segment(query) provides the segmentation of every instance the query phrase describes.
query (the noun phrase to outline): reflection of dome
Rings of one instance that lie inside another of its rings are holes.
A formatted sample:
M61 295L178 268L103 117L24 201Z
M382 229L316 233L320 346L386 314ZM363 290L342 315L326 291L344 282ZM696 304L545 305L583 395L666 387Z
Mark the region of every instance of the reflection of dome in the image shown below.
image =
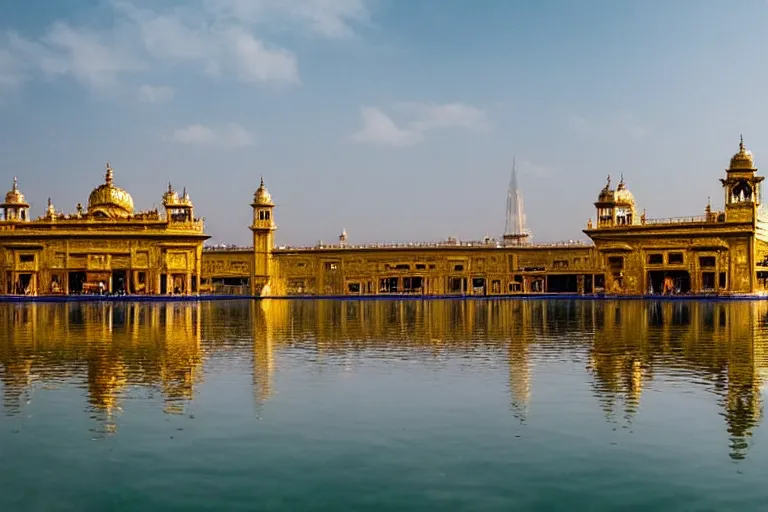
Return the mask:
M25 201L24 195L19 191L18 186L18 181L15 176L13 182L12 190L6 193L5 198L5 205L29 206Z
M264 183L263 177L262 177L259 188L256 191L254 195L254 204L259 205L273 206L271 196L267 190Z
M615 192L614 197L615 202L617 205L630 206L635 207L635 200L633 195L628 188L626 188L624 181L622 176L621 180Z
M747 150L743 142L743 138L741 138L739 145L739 152L734 155L731 160L729 170L756 170L756 167L753 155L751 151Z
M601 191L598 197L597 202L602 203L613 203L615 199L615 193L613 189L611 189L611 183L610 176L608 176L607 183Z
M125 218L132 215L134 211L134 205L132 197L124 190L113 185L113 171L107 162L105 182L90 193L88 204L88 214L104 216L111 218Z

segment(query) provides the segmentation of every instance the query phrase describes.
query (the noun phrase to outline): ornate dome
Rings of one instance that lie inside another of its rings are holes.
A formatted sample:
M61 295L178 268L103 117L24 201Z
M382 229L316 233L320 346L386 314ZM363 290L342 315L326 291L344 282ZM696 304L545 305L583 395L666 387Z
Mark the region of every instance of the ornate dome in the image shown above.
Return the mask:
M611 187L611 180L609 175L607 179L606 185L604 187L600 192L597 201L599 203L613 203L615 200L615 191Z
M266 187L264 183L263 177L262 176L259 188L256 191L254 195L254 205L260 205L273 206L272 200L271 196Z
M171 205L179 203L179 198L177 194L173 189L171 183L169 182L167 191L163 195L163 205Z
M122 189L113 185L113 171L108 162L106 168L105 183L101 185L92 191L89 197L88 206L88 211L89 215L102 215L111 218L125 218L133 215L134 209L133 199L129 193Z
M614 196L614 200L617 205L635 207L635 199L631 191L626 187L622 174L621 180L615 192Z
M739 152L737 153L731 158L729 170L748 170L752 171L757 169L752 152L745 148L742 136L739 145Z
M23 194L19 191L18 186L18 181L16 177L14 177L13 182L12 190L6 193L5 198L5 205L29 206L26 202Z

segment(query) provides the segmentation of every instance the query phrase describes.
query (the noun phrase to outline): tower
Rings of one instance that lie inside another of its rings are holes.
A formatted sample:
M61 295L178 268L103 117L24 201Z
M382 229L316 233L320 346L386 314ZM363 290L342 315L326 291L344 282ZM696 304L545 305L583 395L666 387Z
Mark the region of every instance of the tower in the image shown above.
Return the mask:
M739 150L731 159L729 167L726 171L726 177L720 180L724 189L726 222L753 222L756 217L757 210L760 205L760 184L765 178L757 175L757 169L752 152L746 149L742 137L739 144Z
M6 193L4 202L0 205L0 209L2 212L2 220L7 221L21 221L25 222L30 220L29 213L30 206L26 201L24 195L18 190L18 181L16 177L14 177L12 190Z
M594 204L596 209L597 228L612 227L615 223L615 213L616 208L615 199L615 190L611 188L611 177L608 175L606 184L600 192L597 200Z
M272 266L272 252L274 245L274 232L277 228L273 216L274 204L262 178L259 187L254 194L254 199L251 205L253 210L253 219L250 228L253 234L254 261L252 266L250 283L251 295L266 296L270 294L270 279L273 273Z
M516 165L516 160L514 157L511 177L507 195L505 231L503 237L505 245L519 245L525 242L530 235L525 226L525 216L523 206L523 199L518 187Z

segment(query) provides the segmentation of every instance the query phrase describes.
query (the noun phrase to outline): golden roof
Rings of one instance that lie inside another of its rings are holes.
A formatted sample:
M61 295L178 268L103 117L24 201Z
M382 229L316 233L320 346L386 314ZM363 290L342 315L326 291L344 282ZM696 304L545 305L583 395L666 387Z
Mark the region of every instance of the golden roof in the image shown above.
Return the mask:
M274 206L272 202L272 198L265 185L262 176L259 188L256 191L254 195L254 205Z
M134 204L131 195L126 191L113 185L113 171L108 162L106 168L105 183L94 189L89 196L88 205L88 214L101 214L111 218L125 218L134 214Z
M635 198L631 192L626 186L622 175L619 185L618 185L614 195L614 200L617 205L630 206L635 207Z
M14 177L13 182L12 190L6 193L4 205L8 205L29 206L26 202L23 194L19 191L18 186L18 181L16 177Z
M752 171L757 169L752 152L745 148L743 140L741 136L739 146L739 151L731 158L729 170L748 170Z

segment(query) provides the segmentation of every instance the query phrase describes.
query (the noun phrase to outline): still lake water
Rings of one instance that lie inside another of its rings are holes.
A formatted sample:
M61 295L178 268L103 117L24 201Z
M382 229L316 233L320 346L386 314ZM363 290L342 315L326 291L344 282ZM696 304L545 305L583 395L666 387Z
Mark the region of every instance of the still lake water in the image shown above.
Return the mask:
M768 375L768 302L678 302L518 300L377 301L268 300L189 303L0 304L0 511L298 510L765 510L767 498L768 441L763 423L764 382Z

